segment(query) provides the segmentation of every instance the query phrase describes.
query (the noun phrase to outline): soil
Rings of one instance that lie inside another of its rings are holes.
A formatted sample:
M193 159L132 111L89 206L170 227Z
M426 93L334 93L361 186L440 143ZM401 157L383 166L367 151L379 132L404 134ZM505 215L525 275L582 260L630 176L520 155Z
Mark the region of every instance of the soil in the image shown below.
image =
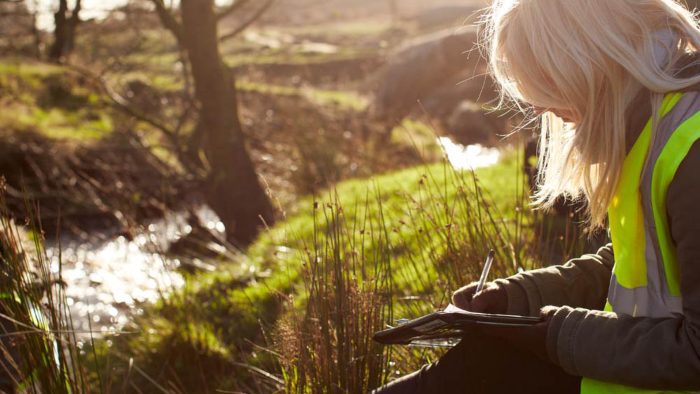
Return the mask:
M162 217L164 213L176 209L187 203L187 198L183 199L183 191L191 189L192 185L153 155L134 135L116 132L109 137L93 143L81 144L51 140L34 133L25 131L12 134L0 140L0 173L4 179L7 208L20 220L39 213L42 228L48 238L52 238L59 234L93 242L97 234L105 237L116 232L129 237L133 226L154 218Z
M249 139L249 144L257 169L269 186L274 198L285 208L301 195L315 192L336 182L353 177L365 177L370 175L417 164L420 159L414 148L389 144L379 145L385 131L385 124L370 120L363 112L346 111L332 106L327 107L314 104L302 97L294 96L282 96L270 97L259 93L245 92L240 95L242 121Z

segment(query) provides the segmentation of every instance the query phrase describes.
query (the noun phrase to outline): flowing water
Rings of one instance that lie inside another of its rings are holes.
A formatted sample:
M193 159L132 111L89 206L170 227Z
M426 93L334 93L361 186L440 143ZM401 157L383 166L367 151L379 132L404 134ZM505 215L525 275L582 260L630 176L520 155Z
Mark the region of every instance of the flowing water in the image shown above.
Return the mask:
M184 280L178 269L183 263L176 258L169 258L163 253L171 244L192 232L187 213L174 213L145 227L140 234L130 239L120 236L101 243L83 243L67 240L61 241L59 265L59 245L47 245L47 252L52 263L52 269L57 275L60 268L62 278L66 285L66 291L75 329L85 337L89 330L96 334L119 332L132 314L141 312L144 305L156 301L184 284ZM439 142L452 166L460 170L490 166L498 162L501 153L496 149L475 145L463 146L441 136ZM199 221L214 234L223 235L225 230L224 225L210 209L203 207L194 211Z
M454 142L448 137L439 137L438 142L443 149L448 160L453 167L458 170L470 170L495 165L499 160L501 156L501 152L496 148L491 148L485 147L479 144L475 144L466 146Z
M183 277L177 270L181 263L177 258L166 258L164 252L174 242L192 232L185 213L174 213L147 226L142 233L130 239L122 236L98 244L63 241L61 245L47 245L47 253L51 262L51 269L56 275L60 274L66 286L67 302L71 310L75 330L86 335L89 330L97 334L121 331L132 313L140 313L143 305L152 302L183 285ZM223 235L224 226L212 211L204 207L195 211L199 221L209 230Z

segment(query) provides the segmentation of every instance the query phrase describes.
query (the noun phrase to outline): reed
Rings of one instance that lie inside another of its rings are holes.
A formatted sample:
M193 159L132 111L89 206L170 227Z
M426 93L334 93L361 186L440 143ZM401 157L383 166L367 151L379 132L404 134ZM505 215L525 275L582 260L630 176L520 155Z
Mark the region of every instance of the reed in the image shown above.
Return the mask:
M50 262L45 252L40 231L33 231L31 237L11 220L4 208L4 203L0 197L0 349L2 353L0 373L0 390L7 392L72 394L91 392L85 366L86 358L92 356L81 353L64 292L60 257ZM34 228L39 228L33 220L28 223ZM30 208L27 212L36 212Z
M315 200L313 211L314 226L311 239L303 240L301 277L305 292L288 300L288 311L277 327L275 349L278 353L287 391L295 393L364 393L388 381L391 377L416 367L420 362L437 357L439 352L422 352L415 349L382 347L372 341L372 334L394 323L394 317L413 317L444 307L452 291L476 278L486 252L492 248L498 251L493 276L507 276L526 264L526 232L522 231L527 215L504 216L482 186L475 172L456 172L446 164L442 167L429 166L411 193L401 193L397 196L386 196L376 185L366 189L364 202L346 208L336 191ZM385 204L388 199L393 199L391 206Z
M315 202L313 211L314 225L313 236L301 251L303 264L301 271L305 292L305 305L300 312L292 308L278 326L277 340L280 345L280 356L287 393L365 393L386 379L389 353L370 339L392 316L391 295L392 290L391 271L392 250L383 216L369 216L369 199L361 210L356 207L346 214L336 195L326 203Z

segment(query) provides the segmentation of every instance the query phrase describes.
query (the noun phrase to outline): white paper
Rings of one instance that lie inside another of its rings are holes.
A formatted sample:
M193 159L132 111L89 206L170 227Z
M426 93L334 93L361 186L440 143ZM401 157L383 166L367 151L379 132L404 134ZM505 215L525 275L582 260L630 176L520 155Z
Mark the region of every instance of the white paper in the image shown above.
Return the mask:
M459 312L462 313L469 313L469 311L462 309L452 304L450 304L442 311L449 313Z

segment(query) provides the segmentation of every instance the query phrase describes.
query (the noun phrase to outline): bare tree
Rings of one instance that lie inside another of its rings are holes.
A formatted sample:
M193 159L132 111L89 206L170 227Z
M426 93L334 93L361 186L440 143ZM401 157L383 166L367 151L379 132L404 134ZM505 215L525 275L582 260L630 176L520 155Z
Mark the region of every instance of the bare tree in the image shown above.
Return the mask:
M54 16L55 25L54 34L54 41L49 51L49 58L53 61L59 62L73 50L75 43L75 36L77 27L80 22L81 0L76 0L75 4L72 10L69 9L68 0L59 0L59 7Z
M218 22L226 16L239 12L251 0L236 0L233 4L217 13L213 0L181 0L179 8L175 10L168 8L163 0L151 0L164 27L172 33L185 54L189 64L189 72L193 82L198 119L190 141L191 161L198 162L207 174L205 183L207 202L225 224L229 241L246 244L256 237L264 220L267 224L274 222L274 209L258 177L247 148L238 113L238 106L234 75L225 65L219 49L220 41L235 36L261 16L274 0L267 0L237 27L230 32L222 34L218 33Z

